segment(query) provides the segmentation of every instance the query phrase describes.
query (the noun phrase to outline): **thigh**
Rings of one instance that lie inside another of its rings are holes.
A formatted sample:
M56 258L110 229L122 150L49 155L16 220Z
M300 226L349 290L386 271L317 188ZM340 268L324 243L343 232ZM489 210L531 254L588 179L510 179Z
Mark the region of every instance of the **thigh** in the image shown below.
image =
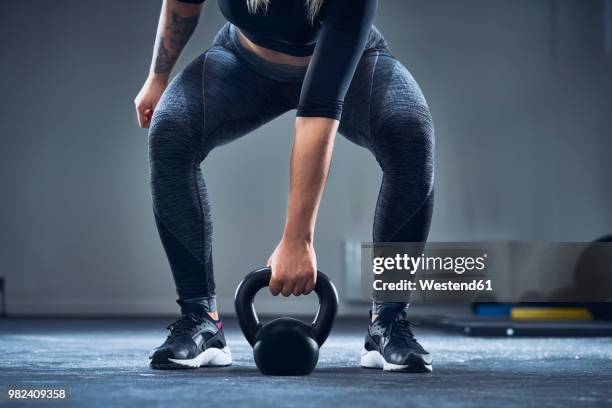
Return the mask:
M214 46L197 58L174 78L162 96L153 117L152 128L159 127L175 129L171 132L155 132L165 134L170 138L167 142L199 156L202 160L213 148L232 141L244 135L292 108L289 104L276 83L254 72L243 64L231 51L221 46Z
M403 65L389 54L374 52L363 57L358 71L352 83L345 101L345 107L340 126L340 132L350 140L368 149L373 153L383 172L382 184L379 193L374 223L374 241L422 241L426 239L433 206L434 156L434 131L431 116L423 94L413 77Z
M412 165L431 167L433 158L434 137L433 124L425 98L418 84L406 68L396 59L385 51L373 51L363 56L345 99L344 111L340 125L340 133L352 141L372 151L381 165L397 166L409 159Z
M280 84L259 74L248 67L231 51L221 46L217 46L210 49L204 56L202 77L205 144L204 149L208 150L229 142L257 128L293 108L285 97Z

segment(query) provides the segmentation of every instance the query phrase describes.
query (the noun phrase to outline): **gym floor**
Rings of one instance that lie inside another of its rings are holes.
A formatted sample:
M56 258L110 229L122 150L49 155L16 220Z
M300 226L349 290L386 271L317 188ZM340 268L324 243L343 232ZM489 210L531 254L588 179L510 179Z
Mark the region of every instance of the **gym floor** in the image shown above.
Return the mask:
M321 351L319 363L313 374L306 377L265 377L260 374L253 363L251 350L233 320L225 321L226 333L234 358L234 366L183 371L155 371L148 368L148 351L163 341L169 319L66 319L1 319L0 324L0 385L3 390L9 387L68 387L69 401L58 406L156 406L191 407L203 404L207 406L330 406L372 407L379 405L383 395L385 406L454 406L612 406L612 338L561 339L547 338L475 338L416 328L418 337L434 356L434 372L430 374L387 373L358 368L358 359L366 323L353 320L340 320Z

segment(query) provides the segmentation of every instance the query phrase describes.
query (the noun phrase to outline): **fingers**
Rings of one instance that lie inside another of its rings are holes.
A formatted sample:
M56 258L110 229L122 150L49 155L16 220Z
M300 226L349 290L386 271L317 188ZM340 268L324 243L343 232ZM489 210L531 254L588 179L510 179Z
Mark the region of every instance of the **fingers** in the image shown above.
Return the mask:
M292 295L297 296L310 294L314 290L316 282L316 266L313 272L306 269L299 273L289 273L280 265L276 261L274 254L267 260L267 266L272 268L272 274L268 286L271 294L274 296L281 294L285 297L288 297Z
M144 122L143 127L145 128L149 128L151 122L153 111L151 108L149 108L145 110L144 115Z
M303 294L306 295L310 294L314 289L316 285L316 278L314 279L309 279L306 283L304 289Z
M274 272L268 285L271 293L274 296L281 294L285 297L289 296L294 292L295 282L292 280L284 279L282 280L275 277Z
M282 280L284 281L272 278L270 282L269 286L271 293L275 296L279 294L279 293L286 297L293 295L298 296L303 293L306 282L302 280L288 279Z
M153 112L153 108L150 104L137 100L135 101L138 123L141 128L148 128L150 124L152 117Z
M316 278L314 279L309 276L305 276L296 280L286 282L282 284L282 288L281 293L286 297L291 295L297 296L310 294L314 290L316 283Z
M295 296L300 296L301 294L305 294L305 289L306 283L307 285L306 279L301 279L296 282L296 283L293 289L292 294Z
M293 291L294 285L295 287L295 282L289 281L287 281L283 283L281 292L284 297L287 297L291 295Z
M273 275L269 283L269 289L272 295L276 296L281 292L282 288L282 282L277 279L275 279L274 275Z
M142 108L142 107L138 109L138 118L139 124L141 128L147 128L149 127L152 116L152 109L150 108Z
M144 114L144 110L140 108L142 107L137 106L136 109L137 113L137 117L138 123L141 128L144 128L146 123L146 119Z

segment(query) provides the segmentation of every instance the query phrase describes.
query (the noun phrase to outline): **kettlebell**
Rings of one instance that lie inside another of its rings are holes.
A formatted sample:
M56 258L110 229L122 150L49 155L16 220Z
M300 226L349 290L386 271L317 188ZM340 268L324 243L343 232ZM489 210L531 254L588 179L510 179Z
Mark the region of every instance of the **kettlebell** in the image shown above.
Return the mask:
M246 339L253 348L254 360L259 370L265 375L276 375L280 376L297 375L307 375L311 373L317 364L320 348L328 337L332 328L338 305L338 299L335 287L325 274L318 272L316 285L314 290L319 300L319 308L313 323L309 325L297 319L289 317L283 317L275 319L265 324L259 322L254 306L254 299L257 292L261 289L268 286L272 275L271 267L251 271L241 282L237 288L234 303L240 327Z

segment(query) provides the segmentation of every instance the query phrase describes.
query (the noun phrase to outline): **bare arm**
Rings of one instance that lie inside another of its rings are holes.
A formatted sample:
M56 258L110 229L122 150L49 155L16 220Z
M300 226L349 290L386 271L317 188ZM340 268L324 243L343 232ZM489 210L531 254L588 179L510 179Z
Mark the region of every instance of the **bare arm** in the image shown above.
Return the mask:
M187 4L176 0L164 0L159 20L152 61L150 72L151 75L163 80L167 81L171 71L184 47L193 33L198 22L202 4Z
M147 80L135 100L139 123L141 127L148 127L155 107L167 85L172 70L181 52L193 33L197 24L202 6L201 4L193 4L183 3L177 0L164 0L160 15L151 65Z
M269 261L273 271L270 287L272 294L276 295L282 292L283 296L307 294L313 290L316 282L316 258L313 247L314 233L316 218L330 166L335 136L339 122L333 119L297 117L296 122L296 133L291 158L290 192L285 227L282 239Z
M309 242L313 240L316 217L330 166L335 135L338 125L338 121L325 118L297 118L295 140L291 157L291 168L289 202L284 236L288 239L299 239Z

